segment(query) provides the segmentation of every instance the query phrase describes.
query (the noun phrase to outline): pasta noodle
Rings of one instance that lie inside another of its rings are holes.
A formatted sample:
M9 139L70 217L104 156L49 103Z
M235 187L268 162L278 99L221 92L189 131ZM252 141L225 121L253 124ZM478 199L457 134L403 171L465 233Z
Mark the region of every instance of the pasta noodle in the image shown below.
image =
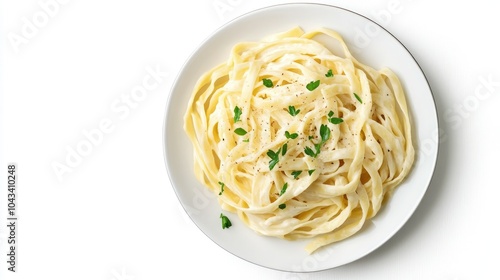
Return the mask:
M414 161L410 118L403 89L396 75L386 67L378 71L357 61L350 52L342 37L332 29L320 28L306 32L298 26L287 31L269 36L258 42L242 42L234 46L227 61L206 72L198 81L193 91L184 119L184 129L192 142L194 150L194 171L196 178L216 195L223 210L236 213L241 221L259 234L292 240L312 238L305 249L309 254L326 245L348 238L360 230L367 220L375 216L392 192L408 174ZM340 44L344 54L334 53L316 38L321 37Z

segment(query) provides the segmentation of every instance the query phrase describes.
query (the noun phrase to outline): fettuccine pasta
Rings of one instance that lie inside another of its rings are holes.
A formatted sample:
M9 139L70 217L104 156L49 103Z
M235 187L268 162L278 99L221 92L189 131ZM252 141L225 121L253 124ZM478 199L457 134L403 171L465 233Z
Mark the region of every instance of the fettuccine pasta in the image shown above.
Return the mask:
M306 33L297 27L282 33L275 34L257 42L242 42L234 46L227 61L206 72L198 81L193 91L185 116L184 128L194 147L194 172L197 179L214 193L224 211L236 213L241 221L259 234L293 240L311 238L305 249L309 254L323 246L348 238L360 230L369 218L374 217L392 192L408 174L414 161L410 118L403 89L397 76L387 68L378 71L356 60L339 34L330 29L320 28ZM344 54L336 54L316 39L318 35L341 44Z

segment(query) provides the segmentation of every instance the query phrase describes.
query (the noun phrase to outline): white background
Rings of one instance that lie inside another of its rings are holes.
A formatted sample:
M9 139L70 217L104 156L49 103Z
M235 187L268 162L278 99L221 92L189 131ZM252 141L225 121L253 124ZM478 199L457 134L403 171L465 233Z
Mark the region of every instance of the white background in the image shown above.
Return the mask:
M163 159L162 125L170 87L182 64L204 39L229 20L252 10L287 1L269 0L125 1L67 0L11 1L0 2L0 51L1 169L0 279L94 279L117 280L189 279L414 279L460 280L465 279L500 279L497 254L500 249L498 207L500 192L498 169L500 125L500 42L498 34L500 4L485 0L479 0L468 3L422 0L318 1L343 7L365 15L382 25L402 42L418 61L428 79L435 96L441 130L440 152L434 178L420 206L405 226L381 248L356 262L331 270L306 274L295 274L270 270L247 262L226 252L211 241L191 222L180 205L170 184ZM6 261L8 231L6 225L6 167L8 162L18 163L18 244L16 274L6 270ZM141 85L152 71L160 72L141 100L126 101L136 87ZM94 144L87 145L87 134L94 135ZM86 153L80 157L74 155L77 149Z

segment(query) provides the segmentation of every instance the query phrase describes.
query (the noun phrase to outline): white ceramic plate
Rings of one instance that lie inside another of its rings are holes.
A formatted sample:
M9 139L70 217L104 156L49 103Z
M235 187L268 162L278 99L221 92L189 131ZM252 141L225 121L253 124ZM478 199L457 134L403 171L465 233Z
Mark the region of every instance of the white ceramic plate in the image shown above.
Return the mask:
M180 201L190 218L210 239L229 252L243 259L258 265L278 270L294 272L308 272L334 268L354 261L368 254L383 244L397 232L411 216L420 202L430 183L436 162L438 149L438 125L436 109L432 93L425 77L417 63L404 46L393 36L380 26L363 16L342 8L318 4L284 4L261 9L244 15L226 24L205 40L187 61L174 82L167 105L164 126L164 150L167 168L171 182ZM222 230L219 216L222 211L214 195L208 192L194 177L191 143L183 130L183 118L191 92L198 78L214 66L226 60L233 45L241 41L259 40L268 35L290 29L295 26L301 26L305 31L319 27L327 27L338 31L343 37L355 56L363 63L370 65L376 69L385 66L391 68L400 78L407 93L409 106L413 117L415 143L423 149L417 149L417 160L413 170L405 182L397 188L393 196L376 217L366 224L362 231L347 240L330 245L309 256L303 248L307 241L287 241L276 238L260 236L248 228L234 215L227 213L233 225L230 229Z

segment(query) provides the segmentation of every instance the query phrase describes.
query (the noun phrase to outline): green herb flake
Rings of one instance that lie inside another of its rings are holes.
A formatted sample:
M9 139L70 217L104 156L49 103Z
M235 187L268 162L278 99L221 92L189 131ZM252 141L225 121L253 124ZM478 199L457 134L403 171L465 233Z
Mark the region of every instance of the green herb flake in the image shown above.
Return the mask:
M320 80L315 80L317 81L312 81L306 85L306 88L310 91L312 91L317 88L320 84Z
M316 156L319 155L321 149L322 143L320 142L321 143L314 144L314 145L316 152L315 151Z
M269 169L272 170L279 161L279 155L281 151L281 148L279 148L277 152L271 151L273 150L268 150L267 155L272 159L269 162Z
M281 196L286 192L288 185L288 183L285 183L282 188L280 192L279 196Z
M328 121L333 124L339 124L343 122L344 120L342 118L332 117L333 118L329 118Z
M286 154L287 150L287 143L286 143L282 146L282 150L281 153L282 151L282 156L284 156Z
M242 141L244 142L249 142L249 139L245 139L245 140Z
M328 121L333 124L339 124L343 122L343 118L333 117L334 113L333 111L329 111L328 116Z
M294 171L290 174L295 178L293 179L297 179L298 177L302 172L303 171Z
M320 128L320 133L322 141L321 144L324 144L330 137L331 132L327 125L322 124Z
M268 79L263 79L262 82L263 80L263 85L268 88L272 88L273 87L273 83L272 80Z
M232 224L228 217L224 215L221 212L220 216L222 223L222 229L224 229L228 228L232 226Z
M304 153L307 155L312 157L315 158L317 157L317 155L311 148L306 146L304 149Z
M269 163L269 169L272 170L279 161L279 159L278 158L274 158L270 160Z
M298 135L297 133L292 133L291 135L289 131L285 131L285 137L288 139L295 139L299 136Z
M312 148L306 146L304 150L304 153L309 156L315 158L319 155L321 148L330 137L331 133L330 128L326 125L322 124L320 128L320 132L321 140L319 143L314 144L314 148L315 150L314 152Z
M356 99L362 104L363 104L362 99L359 97L361 96L359 96L355 93L353 93Z
M332 71L332 69L329 69L327 73L326 72L325 77L333 77L334 75Z
M241 128L238 128L233 131L238 135L243 136L247 134L247 131L245 129Z
M222 194L224 191L225 184L224 183L219 181L218 183L221 187L221 191L220 189L219 195L223 195Z
M309 176L313 175L311 174L316 170L314 169L310 169L312 170L308 170L308 172Z
M289 106L288 109L289 114L292 116L296 116L300 111L301 110L295 110L297 109L293 106Z
M282 210L286 208L286 204L282 203L284 204L281 204L277 207L280 207L278 208Z
M241 107L240 109L238 106L235 106L234 111L234 119L233 117L234 123L235 123L239 121L240 121L240 117L242 113Z

